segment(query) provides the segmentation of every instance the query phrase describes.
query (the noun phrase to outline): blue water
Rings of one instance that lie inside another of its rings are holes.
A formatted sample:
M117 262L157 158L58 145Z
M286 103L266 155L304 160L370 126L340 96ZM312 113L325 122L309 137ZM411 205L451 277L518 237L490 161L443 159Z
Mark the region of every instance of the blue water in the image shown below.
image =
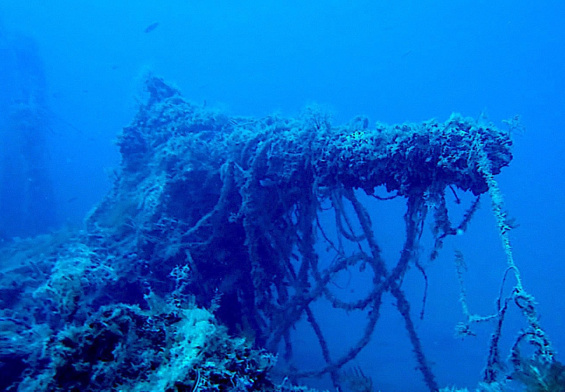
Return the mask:
M5 1L0 1L0 55L17 46L38 56L21 60L0 56L0 124L7 124L2 112L30 82L29 77L41 73L46 126L44 134L34 142L42 144L41 169L52 178L52 188L42 201L33 204L35 223L18 221L18 203L4 202L0 233L5 238L32 235L66 225L79 228L85 215L112 186L110 173L120 162L114 140L121 128L129 123L136 111L144 75L151 72L176 85L189 100L221 108L232 114L262 116L276 111L292 117L314 101L332 110L336 124L361 114L385 123L447 119L453 111L474 117L485 116L503 129L502 121L519 115L526 130L515 135L514 159L498 178L510 213L520 225L511 235L515 255L528 291L536 297L542 323L559 353L565 350L564 258L565 182L565 3L559 1L337 1L206 1L200 0L136 1ZM454 340L453 327L462 319L452 251L462 248L469 266L470 303L476 313L489 313L497 293L505 259L486 198L463 241L446 244L445 254L428 267L430 286L426 317L417 325L441 385L475 386L484 367L490 328L484 328L475 339ZM355 361L383 392L422 389L419 373L406 374L403 364L412 362L411 350L398 316L391 310L389 319L381 321L369 348ZM27 189L13 149L22 141L0 129L3 152L1 190L5 201ZM389 257L396 257L402 240L402 205L394 206L377 218L391 223L378 234L387 239ZM325 321L336 352L341 349L344 324L353 331L364 320L333 320L329 315ZM421 282L416 276L404 282L418 298ZM308 335L298 336L306 352L310 351ZM517 316L510 334L516 334L523 325ZM304 367L317 365L320 359L305 359Z

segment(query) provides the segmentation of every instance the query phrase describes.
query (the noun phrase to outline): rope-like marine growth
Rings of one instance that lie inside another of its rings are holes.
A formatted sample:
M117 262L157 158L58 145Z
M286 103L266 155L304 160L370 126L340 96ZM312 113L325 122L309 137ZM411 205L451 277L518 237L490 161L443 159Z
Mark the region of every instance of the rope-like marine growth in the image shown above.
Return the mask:
M549 367L556 364L552 345L545 331L541 326L536 309L534 297L525 290L520 271L515 262L509 235L512 227L504 207L504 200L498 184L493 174L492 163L479 139L474 144L474 150L478 169L485 179L491 199L491 207L506 258L507 269L504 274L499 295L496 302L497 306L496 313L484 316L471 313L467 303L463 275L466 268L463 256L460 252L456 252L456 264L461 293L460 298L466 321L458 325L458 332L462 335L472 334L470 324L493 320L497 323L491 337L489 353L483 379L485 383L489 384L498 382L498 376L503 366L500 357L499 343L505 316L510 302L514 303L526 319L528 327L519 334L512 348L510 357L513 367L514 374L519 378L530 371L523 364L528 362L521 357L520 345L524 340L536 349L531 359L541 367ZM509 275L514 277L515 283L510 295L504 296L504 287ZM540 372L536 372L536 377L546 377Z
M134 270L143 280L130 283L148 286L156 293L166 297L173 287L183 287L174 294L192 296L204 306L217 305L216 316L235 333L252 336L258 346L285 351L285 357L292 357L291 330L304 315L317 337L325 364L321 369L295 371L294 378L329 374L337 388L340 383L340 370L368 344L380 317L383 294L390 293L395 299L425 384L431 392L439 389L413 322L413 315L401 285L411 263L424 273L417 255L426 218L433 215L433 258L437 257L445 237L465 230L478 204L478 198L457 227L450 224L445 194L447 187L479 195L493 189L494 176L512 160L510 135L491 126L453 115L445 124L436 121L369 128L367 119L357 118L347 125L333 126L328 115L311 110L299 118L266 117L261 119L233 117L186 102L177 90L155 77L147 80L148 99L131 125L125 128L118 141L123 160L113 191L88 220L90 237L99 247L114 248L119 241L122 251L136 256L136 263L123 260L123 271ZM380 203L394 197L406 199L405 241L398 261L387 269L361 190ZM337 310L364 312L368 316L360 338L341 357L334 357L311 305L324 298ZM356 268L371 274L373 285L364 297L354 300L341 299L331 289L331 282L341 273ZM321 216L333 214L334 228L320 224ZM382 187L395 196L376 197L375 188ZM184 268L182 285L173 269ZM322 256L318 250L322 243L329 251ZM477 156L476 144L479 139L483 155ZM488 159L488 171L480 163Z

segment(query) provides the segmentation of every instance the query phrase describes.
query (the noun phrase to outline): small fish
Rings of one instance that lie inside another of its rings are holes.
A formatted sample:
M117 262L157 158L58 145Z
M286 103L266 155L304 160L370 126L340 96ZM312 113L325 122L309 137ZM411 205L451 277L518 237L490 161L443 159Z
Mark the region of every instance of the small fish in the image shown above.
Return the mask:
M404 58L412 54L413 50L411 49L408 50L402 53L401 58Z
M144 33L149 33L153 31L159 26L159 22L155 22L149 25L144 29Z

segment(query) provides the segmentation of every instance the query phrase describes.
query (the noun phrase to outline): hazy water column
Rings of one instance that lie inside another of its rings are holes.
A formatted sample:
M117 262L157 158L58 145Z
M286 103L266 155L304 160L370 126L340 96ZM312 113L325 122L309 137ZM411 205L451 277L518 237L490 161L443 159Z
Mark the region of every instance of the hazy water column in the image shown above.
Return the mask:
M46 137L49 129L46 106L46 84L43 64L34 41L30 38L6 33L0 27L0 236L4 239L16 236L31 236L46 231L54 225L56 216L52 185L49 177L47 164Z

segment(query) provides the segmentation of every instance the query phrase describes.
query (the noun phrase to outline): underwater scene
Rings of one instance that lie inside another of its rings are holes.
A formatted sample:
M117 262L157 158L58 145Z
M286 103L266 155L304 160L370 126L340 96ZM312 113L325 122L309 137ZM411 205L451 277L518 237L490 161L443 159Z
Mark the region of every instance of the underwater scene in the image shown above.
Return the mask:
M314 0L310 1L142 0L0 1L0 391L147 392L262 391L402 392L409 391L475 392L565 392L565 228L565 3L513 1Z

